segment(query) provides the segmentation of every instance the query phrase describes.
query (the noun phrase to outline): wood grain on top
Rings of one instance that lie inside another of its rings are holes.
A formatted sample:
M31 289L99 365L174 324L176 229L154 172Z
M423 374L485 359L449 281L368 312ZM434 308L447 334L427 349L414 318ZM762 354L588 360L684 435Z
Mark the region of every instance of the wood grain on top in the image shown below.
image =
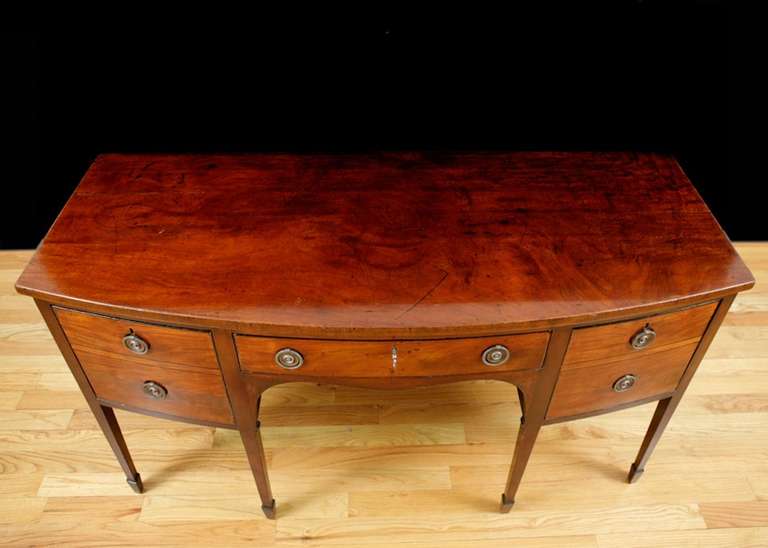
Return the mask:
M648 153L409 153L358 155L102 155L94 162L16 285L19 291L55 302L108 310L127 308L136 316L214 322L256 333L337 334L352 337L399 337L497 332L651 311L663 303L682 303L750 288L754 280L701 199L673 159Z

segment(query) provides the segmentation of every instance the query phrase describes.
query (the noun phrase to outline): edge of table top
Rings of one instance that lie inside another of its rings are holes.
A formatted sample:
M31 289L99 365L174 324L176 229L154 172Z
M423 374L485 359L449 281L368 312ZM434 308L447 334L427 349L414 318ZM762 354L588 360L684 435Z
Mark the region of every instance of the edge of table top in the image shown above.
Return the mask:
M720 290L667 301L655 302L640 306L609 310L596 314L562 317L523 322L451 327L394 328L382 327L349 327L343 328L318 325L272 324L257 322L246 322L239 320L215 319L205 316L169 313L157 310L143 309L82 300L44 292L17 285L16 290L21 294L49 303L109 316L127 318L153 323L205 329L218 328L251 335L294 338L367 340L420 339L433 339L487 336L547 330L559 327L576 327L630 319L696 306L747 290L754 286L754 280Z

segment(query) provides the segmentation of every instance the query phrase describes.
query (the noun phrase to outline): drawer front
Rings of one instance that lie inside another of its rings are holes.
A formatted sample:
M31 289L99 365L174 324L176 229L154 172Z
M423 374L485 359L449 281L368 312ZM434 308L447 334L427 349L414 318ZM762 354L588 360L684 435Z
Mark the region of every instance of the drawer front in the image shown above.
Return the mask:
M118 356L103 354L94 354L83 350L75 352L98 398L110 403L122 404L132 407L184 418L230 425L234 424L224 386L220 376L199 371L183 371L171 368L133 362L129 362Z
M717 302L676 312L646 317L641 319L598 326L574 329L547 414L547 418L558 418L600 411L674 391L715 310ZM625 387L618 386L620 379L624 379Z
M560 373L547 414L547 418L558 418L606 410L616 406L641 400L674 391L698 343L694 342L686 345L674 347L665 351L639 356L633 359L605 363L587 368L573 368ZM618 391L613 387L622 379L632 375L631 386L623 391Z
M106 402L188 419L230 425L234 423L218 364L210 333L171 327L150 325L126 320L110 318L59 308L56 313L73 350L98 398ZM131 332L147 343L147 352L139 354L128 349L122 342L123 337Z
M235 336L241 368L245 372L307 376L336 377L442 376L536 369L541 366L549 338L549 332L482 338L415 341L348 341L270 338L242 335ZM284 349L291 349L298 353L294 360L299 366L294 368L279 365L276 361L277 353ZM485 350L488 363L482 362ZM494 364L495 359L504 363Z
M703 334L715 310L717 302L676 312L658 315L635 320L579 329L574 330L569 345L561 370L585 367L590 367L605 361L615 361L623 359L634 359L639 356L668 350L676 346L684 346L697 342ZM651 342L639 349L633 347L631 343L634 336L640 333L647 325L656 335Z
M93 353L105 353L122 357L142 363L152 362L161 367L165 366L186 369L200 369L211 372L219 372L218 364L210 333L203 331L154 325L113 318L60 308L55 308L56 315L73 349L83 349ZM129 349L122 340L131 333L146 343L147 349L144 354Z

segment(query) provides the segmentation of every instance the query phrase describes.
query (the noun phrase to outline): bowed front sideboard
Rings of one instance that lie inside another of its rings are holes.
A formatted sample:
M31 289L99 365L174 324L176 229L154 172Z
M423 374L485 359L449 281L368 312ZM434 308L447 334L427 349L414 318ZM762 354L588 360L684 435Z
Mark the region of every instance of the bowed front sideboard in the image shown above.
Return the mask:
M388 389L489 378L515 384L522 406L521 424L500 509L510 511L540 427L658 400L656 411L627 478L633 483L640 475L737 293L752 287L754 279L674 158L638 153L495 152L491 153L387 153L356 155L102 155L94 161L17 282L17 291L32 296L134 490L141 493L143 486L112 409L116 408L240 431L266 515L274 518L275 510L260 433L259 406L261 393L280 382L314 382Z

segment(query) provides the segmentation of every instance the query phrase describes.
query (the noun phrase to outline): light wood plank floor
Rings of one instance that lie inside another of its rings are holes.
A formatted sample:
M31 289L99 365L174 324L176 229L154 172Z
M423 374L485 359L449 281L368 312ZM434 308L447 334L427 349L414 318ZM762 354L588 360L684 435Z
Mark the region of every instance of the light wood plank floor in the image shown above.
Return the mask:
M768 243L737 246L759 281L753 290L738 298L641 480L633 486L623 481L652 413L653 404L595 418L543 428L512 513L503 516L496 511L518 428L519 409L514 388L500 383L474 382L397 392L286 384L267 393L263 407L263 430L278 509L277 521L264 519L238 434L118 412L147 491L145 495L133 495L31 300L15 294L13 283L32 252L0 252L0 543L16 545L279 545L451 547L465 546L630 547L687 546L768 546Z

